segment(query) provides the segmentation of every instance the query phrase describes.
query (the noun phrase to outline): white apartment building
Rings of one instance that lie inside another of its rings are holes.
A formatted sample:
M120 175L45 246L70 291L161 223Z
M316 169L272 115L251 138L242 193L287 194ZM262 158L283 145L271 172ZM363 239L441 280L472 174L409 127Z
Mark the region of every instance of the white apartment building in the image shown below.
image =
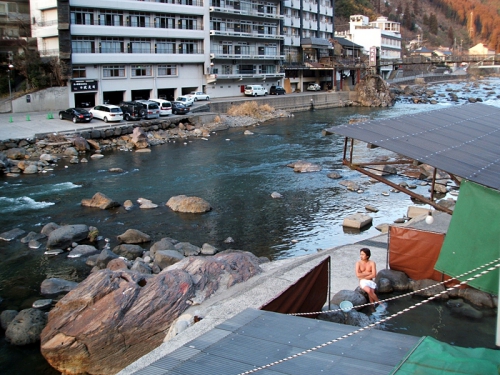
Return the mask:
M285 75L280 68L284 57L281 52L281 46L283 39L280 30L282 15L279 0L210 0L209 12L210 16L210 67L206 92L213 97L220 97L242 95L245 85L252 84L261 84L269 90L269 86L279 83Z
M349 31L336 33L336 36L343 37L359 45L363 46L365 55L369 55L371 46L378 48L378 55L380 66L380 73L384 79L388 77L391 72L401 61L402 45L402 39L400 29L400 23L390 21L385 17L379 17L376 21L370 22L368 17L361 15L354 15L350 17L350 26Z
M260 84L268 88L274 84L283 84L285 76L284 62L299 64L301 71L291 82L319 82L318 71L309 71L322 56L329 54L330 45L328 41L333 35L334 0L72 0L31 0L32 35L36 38L41 56L47 58L59 58L67 68L70 91L70 106L91 106L101 103L117 104L121 101L151 98L165 98L171 100L190 91L204 91L213 98L240 95L247 84Z
M203 0L68 0L31 0L32 34L37 40L41 57L58 56L68 67L70 91L69 106L92 106L99 103L117 104L121 101L152 98L162 98L173 99L188 92L205 90L206 79L205 74L210 69L209 48L208 9Z

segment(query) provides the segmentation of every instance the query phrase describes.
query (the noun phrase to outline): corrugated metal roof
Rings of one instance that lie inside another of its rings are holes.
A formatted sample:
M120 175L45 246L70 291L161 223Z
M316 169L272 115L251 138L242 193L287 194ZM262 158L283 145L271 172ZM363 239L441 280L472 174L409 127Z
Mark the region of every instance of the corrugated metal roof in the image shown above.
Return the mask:
M418 161L425 163L452 174L491 188L500 190L500 108L479 103L456 106L410 115L339 126L327 129L328 132L340 134L350 138L361 140L384 148Z
M177 375L235 375L282 359L340 337L357 329L356 327L301 317L290 316L261 310L247 309L180 348L135 373L135 375L158 375L162 374ZM340 374L389 374L422 339L417 337L387 332L372 328L312 352L259 371L259 375L310 375L331 373Z

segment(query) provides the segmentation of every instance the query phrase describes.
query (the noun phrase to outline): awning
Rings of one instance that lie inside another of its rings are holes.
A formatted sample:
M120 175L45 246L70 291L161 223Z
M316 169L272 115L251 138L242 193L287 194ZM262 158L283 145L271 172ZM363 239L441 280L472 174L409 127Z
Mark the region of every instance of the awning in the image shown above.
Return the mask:
M333 127L325 131L335 133L376 145L460 177L500 191L500 108L489 105L476 103L454 106L416 114Z

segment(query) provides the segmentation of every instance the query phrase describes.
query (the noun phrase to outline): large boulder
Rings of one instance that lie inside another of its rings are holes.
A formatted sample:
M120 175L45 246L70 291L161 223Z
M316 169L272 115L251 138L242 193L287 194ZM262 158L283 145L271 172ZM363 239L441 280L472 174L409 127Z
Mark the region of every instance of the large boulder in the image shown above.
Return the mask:
M74 225L68 225L62 226L54 230L48 235L47 246L48 249L65 248L71 246L73 242L77 242L86 239L89 233L89 229L87 225L81 224Z
M59 278L49 278L44 280L41 284L41 295L56 295L62 293L66 293L70 291L75 288L79 284L76 282L67 280Z
M107 269L93 273L74 290L61 299L49 314L49 320L41 336L41 352L50 364L60 372L68 374L115 374L125 367L161 344L171 324L193 303L199 303L214 293L217 289L228 288L236 283L245 281L261 271L258 262L258 258L251 253L238 251L221 253L211 257L197 257L187 258L154 276L137 273L129 270L112 271Z
M82 199L81 204L82 206L99 208L104 210L120 206L120 203L119 203L115 201L103 194L99 192L98 192L90 199Z
M395 102L395 95L390 91L389 86L379 75L368 75L356 85L356 91L358 95L358 100L363 107L384 107L393 106Z
M142 257L142 256L145 251L141 246L132 244L122 244L113 248L113 252L118 255L126 258L130 260L134 260L138 257Z
M319 165L309 162L301 160L294 162L287 165L287 167L293 168L294 172L301 173L314 172L321 171L322 167Z
M183 195L173 196L167 201L166 205L174 211L186 213L201 213L206 212L211 210L211 207L209 203L203 199L198 197L190 197Z
M9 324L5 333L5 337L6 341L14 345L26 345L35 343L40 341L40 335L47 322L47 314L39 309L30 308L20 311Z
M391 284L394 291L407 291L410 287L410 281L408 277L404 272L387 269L383 269L378 272L376 276L375 281L378 286L380 279L384 278L389 280Z
M179 251L175 250L158 250L155 254L154 260L154 264L156 265L161 269L163 269L176 263L184 259L184 256Z
M131 139L131 141L137 149L144 149L150 146L148 140L147 135L144 130L140 127L135 127L132 134L130 141Z
M176 250L175 246L178 242L177 240L170 238L166 237L159 240L161 241L156 242L151 246L150 251L151 256L154 258L156 252L160 250Z
M117 237L117 238L120 243L133 244L149 242L151 241L151 237L148 235L138 230L134 229L128 229L122 234L118 236Z

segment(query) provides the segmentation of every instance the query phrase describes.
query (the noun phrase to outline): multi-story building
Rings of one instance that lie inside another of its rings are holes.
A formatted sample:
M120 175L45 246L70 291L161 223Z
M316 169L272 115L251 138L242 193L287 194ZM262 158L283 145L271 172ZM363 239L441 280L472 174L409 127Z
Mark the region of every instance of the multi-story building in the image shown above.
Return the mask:
M376 21L370 22L368 17L361 15L354 15L350 17L350 26L349 31L340 32L336 32L336 36L344 37L359 45L363 46L365 54L370 54L370 49L376 48L377 52L379 72L383 78L388 78L389 75L401 61L401 51L402 53L401 40L400 23L390 21L385 17L379 17Z
M283 63L286 73L286 78L284 85L292 91L305 89L309 83L318 83L325 86L332 81L332 68L321 63L324 59L329 59L333 54L333 47L329 40L334 37L334 0L284 0L283 5L284 18L282 31L284 36L283 51L285 58Z
M124 1L102 0L32 0L31 7L33 37L37 38L39 51L44 57L56 56L68 66L71 90L70 105L93 105L99 103L118 103L123 100L131 100L157 97L171 99L191 91L204 91L206 81L205 73L210 69L207 9L202 0L130 0Z
M280 30L280 22L283 18L280 6L281 2L277 0L250 0L246 1L226 0L210 0L210 53L211 65L207 88L207 93L214 97L238 95L244 91L244 86L248 84L260 84L266 86L279 83L285 75L280 68L284 57L281 52L281 44L283 40Z
M0 64L3 70L2 74L5 74L8 67L12 62L12 58L13 54L18 53L28 46L28 40L31 34L29 27L30 23L29 0L19 0L17 1L0 1Z
M121 2L109 0L31 0L32 34L37 40L40 53L44 58L57 57L62 63L62 69L66 68L71 92L69 100L70 105L109 103L152 97L172 99L192 91L204 91L213 98L242 94L246 84L261 84L265 86L284 83L285 67L299 68L300 74L292 73L286 81L289 87L301 88L311 82L318 82L332 74L316 64L331 53L332 47L328 40L333 37L334 1L329 0L125 0Z

